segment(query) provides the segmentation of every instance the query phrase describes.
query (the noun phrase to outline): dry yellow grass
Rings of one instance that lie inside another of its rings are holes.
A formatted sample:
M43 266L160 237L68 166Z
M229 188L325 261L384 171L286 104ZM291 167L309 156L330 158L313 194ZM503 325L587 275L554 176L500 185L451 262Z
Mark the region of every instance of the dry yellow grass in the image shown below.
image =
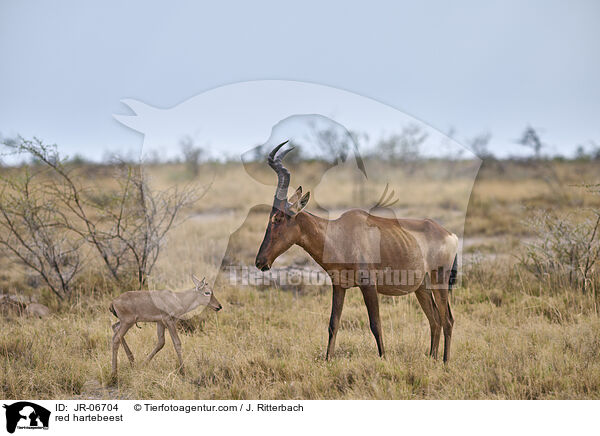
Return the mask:
M139 364L131 368L121 352L119 381L116 386L107 385L110 368L109 345L111 321L105 300L75 307L48 320L27 320L3 321L0 336L0 385L2 398L116 398L195 399L406 399L509 398L513 399L568 398L600 398L600 320L588 310L574 315L562 323L543 310L545 306L553 307L546 298L517 299L497 307L485 294L461 290L453 302L456 324L453 346L453 360L446 366L425 356L429 338L428 327L414 296L381 301L387 357L378 359L360 293L351 291L345 308L335 360L324 362L327 321L330 303L328 295L295 295L275 290L266 291L225 289L218 295L225 307L220 314L204 313L200 330L181 334L187 372L183 377L175 371L176 357L170 342L148 366ZM150 351L155 341L155 327L148 325L129 333L128 341L138 360ZM559 303L555 309L573 311Z
M350 290L343 313L334 361L324 361L331 294L326 289L309 288L304 292L291 292L273 288L224 285L214 291L225 308L219 313L205 312L195 321L196 331L181 333L187 374L183 377L176 372L176 357L170 341L149 365L137 364L131 368L121 350L118 383L109 384L111 323L115 320L107 310L112 290L103 280L99 269L83 274L79 293L47 320L17 318L0 319L0 395L4 398L34 398L281 399L483 399L600 398L600 320L592 297L567 290L547 296L543 289L536 289L531 277L514 273L512 254L517 253L522 228L513 225L527 216L523 206L532 200L565 209L595 201L573 188L573 204L553 202L549 186L526 174L517 181L495 173L486 175L476 185L475 198L471 201L466 232L472 238L469 253L482 251L485 255L465 278L465 286L454 291L451 302L456 320L450 365L445 366L425 355L429 344L429 327L414 295L380 299L387 356L379 359L359 290ZM244 218L222 212L234 209L244 195L259 203L272 198L272 187L256 188L235 185L235 168L231 185L221 186L196 206L202 217L191 219L174 231L149 282L152 288L189 286L189 272L215 274L214 263L225 247L202 237L209 227L227 237L229 228ZM266 215L256 214L237 232L237 260L251 264L266 225ZM126 338L139 362L153 348L156 338L155 325L143 325L142 330L132 329ZM418 193L404 200L403 208L418 206L419 198L430 198L432 208L443 214L453 206L442 202L447 193L432 192L425 182L411 187ZM0 284L8 291L39 292L25 284L22 270L0 276ZM155 169L155 184L163 186L175 180L171 171ZM305 260L309 256L297 249L282 258L281 264ZM450 182L448 192L456 188L461 179ZM55 304L47 294L40 295L42 301ZM486 238L485 234L497 234L498 238ZM334 197L333 191L322 195Z

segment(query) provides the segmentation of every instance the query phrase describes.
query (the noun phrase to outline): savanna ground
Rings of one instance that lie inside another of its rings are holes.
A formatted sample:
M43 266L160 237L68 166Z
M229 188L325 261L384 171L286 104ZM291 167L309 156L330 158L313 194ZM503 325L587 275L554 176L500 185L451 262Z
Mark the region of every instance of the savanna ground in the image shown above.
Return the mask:
M3 292L32 294L55 311L49 318L39 319L12 316L0 319L0 397L5 398L67 399L71 398L238 399L600 399L600 318L597 312L595 292L546 285L518 264L525 245L533 236L526 225L533 210L550 210L576 216L586 207L599 207L600 197L574 185L598 182L598 162L550 162L543 164L485 162L466 205L453 194L471 183L457 169L452 177L432 167L428 178L399 177L391 182L397 192L399 215L418 217L423 210L451 230L460 230L462 209L468 205L465 233L462 286L452 292L451 303L455 319L451 362L447 365L428 357L429 325L414 295L380 298L386 357L379 359L359 289L348 290L334 360L324 361L332 293L326 286L289 289L221 284L214 291L225 308L217 314L206 310L192 321L193 329L180 331L187 373L182 376L176 370L176 357L168 336L166 346L148 366L140 363L156 342L155 324L144 324L129 331L127 340L139 363L130 367L121 349L118 381L110 383L110 326L115 320L107 310L111 297L122 292L112 286L99 264L80 276L74 298L62 305L19 265L1 258L0 286ZM267 203L273 196L273 186L255 187L240 182L242 170L223 166L218 170L229 183L218 183L187 214L193 216L172 232L149 282L150 289L190 287L189 273L208 274L223 247L202 237L209 228L227 237L241 221L235 218L245 204ZM229 262L251 266L265 229L269 208L258 208L236 234L235 249L228 251ZM182 168L170 166L147 167L157 185L183 183ZM351 181L338 180L337 188L320 192L322 202L342 208L353 205L341 203L344 190L352 191ZM294 167L291 189L301 183L310 186L318 171L313 162ZM311 265L307 254L294 247L273 266ZM381 193L386 182L375 179L373 193ZM106 175L96 175L99 187ZM448 179L440 187L435 178ZM312 200L307 209L315 211Z

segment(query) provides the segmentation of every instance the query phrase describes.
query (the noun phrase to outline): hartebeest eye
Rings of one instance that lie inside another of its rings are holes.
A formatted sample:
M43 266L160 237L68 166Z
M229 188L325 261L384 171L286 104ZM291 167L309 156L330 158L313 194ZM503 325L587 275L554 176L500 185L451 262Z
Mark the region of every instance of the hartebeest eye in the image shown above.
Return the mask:
M210 296L211 295L211 291L205 291L204 294L206 296Z

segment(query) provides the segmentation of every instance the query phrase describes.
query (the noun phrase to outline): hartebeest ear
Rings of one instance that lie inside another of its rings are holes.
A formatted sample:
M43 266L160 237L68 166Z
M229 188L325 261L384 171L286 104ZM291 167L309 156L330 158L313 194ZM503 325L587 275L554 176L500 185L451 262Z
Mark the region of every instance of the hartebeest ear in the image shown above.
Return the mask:
M304 209L308 203L310 198L310 192L308 192L302 196L299 200L290 206L289 211L291 217L292 215L292 217L296 215Z
M302 194L302 186L299 186L293 195L288 199L288 203L292 205L296 203L300 198Z

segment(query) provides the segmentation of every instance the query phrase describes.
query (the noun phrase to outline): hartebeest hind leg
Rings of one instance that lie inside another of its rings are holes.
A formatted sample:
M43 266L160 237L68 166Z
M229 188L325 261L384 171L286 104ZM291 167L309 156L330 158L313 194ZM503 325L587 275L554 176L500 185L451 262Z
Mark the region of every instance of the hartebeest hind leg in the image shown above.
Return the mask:
M435 298L439 311L444 334L444 356L443 358L444 362L448 362L450 358L450 352L452 331L454 322L448 299L448 289L435 289L434 292Z
M346 291L339 286L333 286L332 308L329 326L329 337L326 357L327 361L333 357L336 339L337 334L339 327Z
M439 311L433 296L432 292L424 287L423 287L415 292L419 303L425 314L430 324L431 338L429 355L436 359L437 359L442 325Z
M376 286L372 285L364 285L360 286L367 309L370 323L370 328L376 340L379 356L383 358L384 352L383 339L381 323L379 311L378 298Z
M157 333L158 341L156 346L146 359L146 363L150 362L155 355L164 347L165 343L165 326L162 322L157 322Z

